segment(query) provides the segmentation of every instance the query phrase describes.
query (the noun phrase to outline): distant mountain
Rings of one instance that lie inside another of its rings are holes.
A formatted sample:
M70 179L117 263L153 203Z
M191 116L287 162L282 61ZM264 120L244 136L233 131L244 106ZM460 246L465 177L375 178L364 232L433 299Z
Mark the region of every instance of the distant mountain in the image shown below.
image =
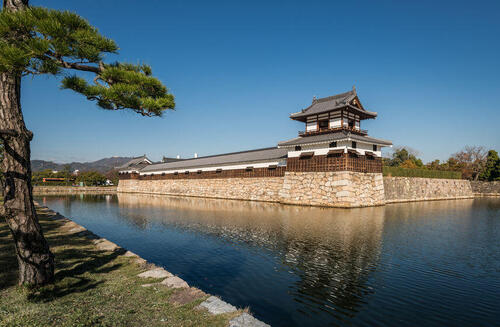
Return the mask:
M124 164L132 159L132 157L110 157L91 162L75 162L64 164L56 163L51 161L39 160L31 160L32 172L40 171L48 169L60 171L64 169L68 164L71 171L77 170L84 171L98 171L102 173L106 173L116 167Z

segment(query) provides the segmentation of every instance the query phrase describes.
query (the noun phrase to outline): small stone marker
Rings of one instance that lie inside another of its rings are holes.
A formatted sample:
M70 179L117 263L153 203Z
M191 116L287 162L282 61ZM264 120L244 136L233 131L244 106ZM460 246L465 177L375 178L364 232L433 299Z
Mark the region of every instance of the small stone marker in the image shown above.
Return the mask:
M189 286L185 281L180 278L176 276L172 276L167 278L160 283L163 285L165 285L171 288L189 288Z
M243 314L233 319L229 322L229 327L270 327L270 325L266 324L261 321L260 321L247 313L243 313Z
M138 277L143 278L166 278L174 276L169 272L162 268L156 268L144 272L138 275Z
M230 304L229 304L214 296L212 296L200 304L200 307L207 309L210 313L215 314L220 314L233 312L237 311L236 307L235 307Z

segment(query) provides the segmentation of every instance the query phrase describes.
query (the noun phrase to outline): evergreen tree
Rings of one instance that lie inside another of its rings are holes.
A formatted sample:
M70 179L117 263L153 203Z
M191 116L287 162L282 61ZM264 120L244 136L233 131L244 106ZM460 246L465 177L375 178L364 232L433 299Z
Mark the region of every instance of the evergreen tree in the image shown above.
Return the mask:
M152 71L149 66L124 63L107 63L103 62L105 53L117 53L118 47L114 41L103 36L84 19L73 13L28 6L28 0L3 0L3 9L0 15L0 137L6 150L2 163L5 186L3 192L4 202L0 215L4 216L12 232L15 243L19 266L19 284L43 285L52 281L54 274L54 260L37 219L32 196L30 156L30 144L33 134L25 126L20 104L21 78L28 75L35 76L45 74L63 76L61 87L75 91L96 102L99 107L108 110L118 110L129 109L144 116L160 116L164 110L175 108L174 98L160 81L152 76ZM77 72L93 73L93 79L89 80L75 74Z
M486 181L489 181L500 180L500 159L498 153L494 150L490 150L488 153L485 165L479 177L479 179Z

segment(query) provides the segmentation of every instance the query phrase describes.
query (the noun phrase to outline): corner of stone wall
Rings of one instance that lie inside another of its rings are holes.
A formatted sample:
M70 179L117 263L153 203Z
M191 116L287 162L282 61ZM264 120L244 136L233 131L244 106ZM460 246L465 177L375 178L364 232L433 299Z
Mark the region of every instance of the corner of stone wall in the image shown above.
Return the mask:
M286 172L282 188L279 193L280 202L286 204L310 205L348 208L370 206L384 205L385 201L383 177L381 173L364 173L345 171L339 172Z

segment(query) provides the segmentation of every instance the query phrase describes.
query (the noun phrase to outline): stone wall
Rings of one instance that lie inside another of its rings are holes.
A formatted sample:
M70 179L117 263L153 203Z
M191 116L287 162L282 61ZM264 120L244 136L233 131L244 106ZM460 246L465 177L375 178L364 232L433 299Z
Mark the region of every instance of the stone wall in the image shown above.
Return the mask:
M213 198L278 202L287 204L338 207L349 208L382 205L386 203L434 200L473 198L473 193L470 182L466 180L401 177L384 177L379 173L364 173L344 171L342 172L286 172L284 177L226 178L192 179L167 179L153 180L123 179L119 181L118 192L159 194Z
M174 179L152 180L125 179L119 181L118 192L141 193L160 194L216 198L263 201L278 202L278 193L283 184L283 177L265 177L263 178L247 178L193 179Z
M362 173L345 171L343 172L286 172L282 189L279 193L280 198L280 202L287 204L309 205L320 206L343 207L347 208L352 207L374 206L385 204L383 178L381 173Z
M412 177L384 177L384 182L385 198L387 203L415 201L453 199L473 198L473 194L470 182L467 180L449 179L416 178Z
M159 194L215 198L279 202L289 204L342 207L356 207L380 205L384 204L384 195L382 174L347 172L287 172L284 177L248 178L190 179L145 180L129 179L120 180L118 192Z
M118 190L116 186L99 187L83 187L61 186L33 186L33 194L57 194L80 193L96 193L105 194L114 193Z
M471 184L472 190L475 195L482 196L500 196L500 181L487 182L481 181L472 181L470 182Z

